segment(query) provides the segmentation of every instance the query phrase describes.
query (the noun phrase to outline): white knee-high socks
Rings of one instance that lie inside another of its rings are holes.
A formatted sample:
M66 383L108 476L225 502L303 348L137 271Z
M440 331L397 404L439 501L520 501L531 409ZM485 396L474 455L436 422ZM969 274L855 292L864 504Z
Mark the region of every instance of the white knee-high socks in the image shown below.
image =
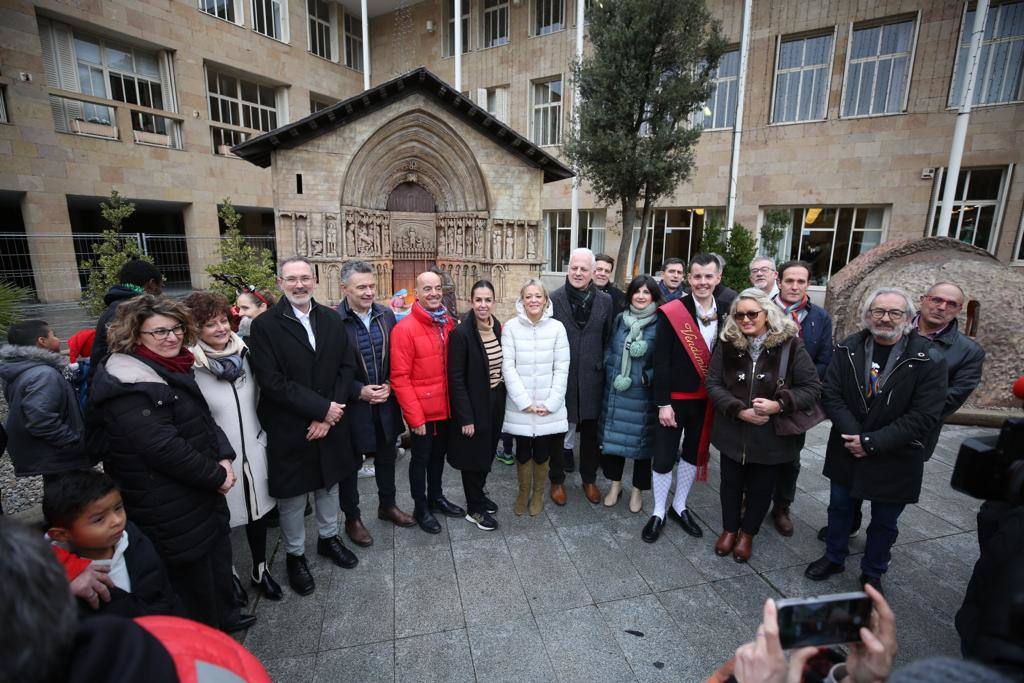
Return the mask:
M680 514L686 509L686 501L690 490L695 479L697 468L681 459L676 466L676 486L673 507L676 512ZM655 504L653 514L664 520L666 516L668 499L672 481L672 472L664 473L652 472L652 482Z
M672 472L665 473L661 473L654 471L652 474L652 485L654 493L654 507L653 514L664 520L666 516L667 507L667 503L672 481Z

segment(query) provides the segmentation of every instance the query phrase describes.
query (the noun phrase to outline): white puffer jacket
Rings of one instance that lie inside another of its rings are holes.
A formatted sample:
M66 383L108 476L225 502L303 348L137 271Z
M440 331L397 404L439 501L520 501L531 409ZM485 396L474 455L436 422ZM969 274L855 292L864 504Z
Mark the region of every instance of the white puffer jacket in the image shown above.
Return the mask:
M565 398L570 360L570 351L567 335L563 324L553 318L553 305L549 302L541 320L536 323L530 322L520 301L516 301L517 316L504 325L502 334L503 374L507 390L504 431L513 435L531 437L564 433L568 430L567 413ZM550 413L543 417L524 410L532 405L543 405Z

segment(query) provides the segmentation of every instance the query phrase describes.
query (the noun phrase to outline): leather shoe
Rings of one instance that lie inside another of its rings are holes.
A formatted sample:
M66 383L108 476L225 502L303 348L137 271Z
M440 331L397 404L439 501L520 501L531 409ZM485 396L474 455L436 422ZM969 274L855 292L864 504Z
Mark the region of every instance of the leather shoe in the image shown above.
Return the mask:
M232 633L244 630L254 625L257 620L257 616L253 614L240 613L236 622L222 626L222 630L227 633Z
M774 526L778 533L785 537L791 537L794 532L794 526L790 516L789 503L782 504L776 503L773 507L771 513Z
M406 513L396 506L392 506L386 508L378 507L378 519L391 522L397 526L405 528L416 525L416 520L410 515Z
M809 565L805 571L805 576L810 579L816 581L823 581L831 576L845 571L845 565L836 563L829 560L827 556L823 556Z
M304 555L297 555L286 554L286 567L289 583L292 589L300 595L307 595L313 592L315 587L314 580L310 572Z
M430 512L443 514L449 517L465 517L466 511L462 508L452 503L442 496L430 502L429 508Z
M264 598L274 601L282 600L283 592L279 584L273 579L268 570L264 567L259 578L255 578L255 575L250 577L252 585L257 588Z
M346 533L353 543L362 547L368 547L373 545L373 540L372 536L363 524L359 518L352 520L346 520L345 525Z
M554 503L560 506L564 506L567 500L565 488L562 484L555 484L551 484L550 497Z
M679 524L680 527L689 535L699 538L703 536L703 532L699 525L693 517L688 509L684 509L681 514L677 513L670 505L668 511L668 516Z
M595 504L599 503L601 499L601 493L595 483L583 483L583 491L586 498L590 503Z
M884 591L882 587L881 578L870 576L862 572L859 577L858 583L862 587L866 584L871 586L880 593L884 595Z
M329 538L318 538L317 551L319 555L330 558L337 566L344 568L354 568L358 563L358 559L342 542L338 536L333 536Z
M737 535L736 532L731 532L723 530L723 531L716 541L714 548L716 555L723 557L731 553L735 544Z
M233 604L238 607L244 607L248 602L248 596L239 578L232 572Z
M429 511L417 510L414 514L415 521L418 523L421 529L428 533L437 534L441 532L441 525L433 514Z
M653 543L657 541L660 536L664 526L664 520L656 515L652 515L647 523L643 528L641 536L642 540L648 543Z
M746 563L750 558L752 551L752 546L753 536L741 530L740 529L736 543L733 549L733 558L738 563Z

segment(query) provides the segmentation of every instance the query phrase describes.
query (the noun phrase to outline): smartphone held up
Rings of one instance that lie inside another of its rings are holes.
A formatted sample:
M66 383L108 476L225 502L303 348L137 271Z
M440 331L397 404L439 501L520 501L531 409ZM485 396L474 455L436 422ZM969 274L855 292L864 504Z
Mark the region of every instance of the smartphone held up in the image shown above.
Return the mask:
M860 628L869 627L872 605L870 597L865 592L850 592L816 597L795 599L784 599L776 601L780 642L783 649L787 650L808 646L824 646L861 641Z

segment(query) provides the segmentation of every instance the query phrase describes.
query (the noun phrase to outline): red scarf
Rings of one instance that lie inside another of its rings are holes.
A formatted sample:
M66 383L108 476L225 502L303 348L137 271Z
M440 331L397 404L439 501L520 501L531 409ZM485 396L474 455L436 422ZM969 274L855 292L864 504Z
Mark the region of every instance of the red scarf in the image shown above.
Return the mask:
M181 350L177 356L168 358L160 355L154 352L143 345L139 343L136 347L134 352L138 357L150 360L156 363L171 372L182 373L187 373L194 366L194 356L186 347L182 346Z

